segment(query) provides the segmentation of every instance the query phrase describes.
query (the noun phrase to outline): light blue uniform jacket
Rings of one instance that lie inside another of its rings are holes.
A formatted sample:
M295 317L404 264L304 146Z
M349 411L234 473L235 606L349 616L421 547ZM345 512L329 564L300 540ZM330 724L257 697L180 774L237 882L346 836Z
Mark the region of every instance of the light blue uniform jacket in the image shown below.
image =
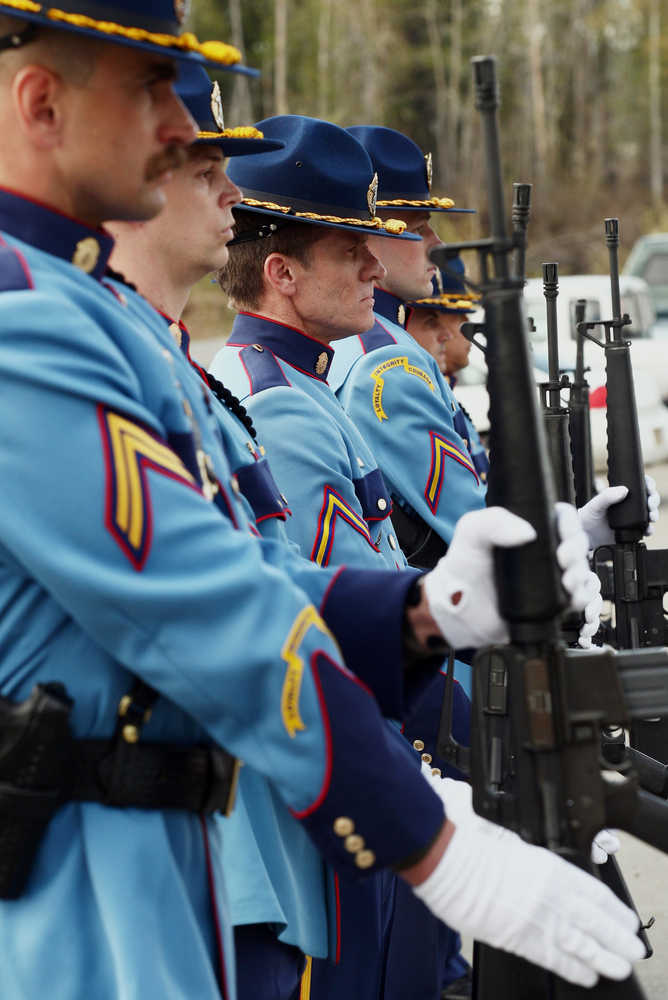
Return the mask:
M482 508L485 502L486 478L481 479L468 446L468 431L464 415L450 388L434 360L403 328L376 314L375 326L361 337L349 338L337 344L332 370L332 383L344 408L373 450L393 498L399 503L414 511L449 545L457 520L468 511Z
M141 326L123 299L100 280L112 246L108 236L7 192L0 192L0 374L3 417L0 430L0 692L11 700L25 699L36 682L62 681L73 699L72 727L77 738L109 738L115 729L118 702L137 675L161 692L142 739L190 744L217 741L272 781L278 794L334 865L359 874L358 857L346 850L335 820L345 815L365 839L369 873L409 856L428 842L442 824L443 806L390 739L374 698L341 664L339 650L304 591L271 565L237 495L238 481L225 454L209 394L167 333ZM216 821L179 811L110 808L96 803L67 803L50 822L24 895L17 901L0 901L0 996L14 998L91 996L99 1000L235 996L229 928ZM345 639L346 573L332 581L319 606ZM358 580L359 599L370 601L376 587ZM204 476L198 455L207 454L209 472ZM205 494L211 480L218 490L211 502ZM404 595L393 595L388 603L402 608Z
M237 316L227 345L221 350L211 365L212 373L241 398L260 433L293 515L284 523L287 532L304 554L322 566L341 564L375 567L390 566L404 571L406 563L396 539L390 518L391 500L372 453L326 383L333 350L300 332L259 317L242 313ZM372 641L367 653L371 663L384 668L383 636L368 630ZM458 712L462 713L466 699L458 692ZM354 614L355 596L350 594L350 610ZM336 917L331 907L330 929ZM330 954L334 953L333 940L330 936ZM377 599L385 599L381 589Z

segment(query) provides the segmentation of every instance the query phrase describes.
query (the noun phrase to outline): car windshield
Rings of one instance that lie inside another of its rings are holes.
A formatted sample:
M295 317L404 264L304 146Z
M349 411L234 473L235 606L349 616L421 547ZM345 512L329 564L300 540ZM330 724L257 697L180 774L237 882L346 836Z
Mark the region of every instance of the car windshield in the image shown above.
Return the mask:
M644 279L651 285L668 285L668 253L653 253L647 262L643 274Z

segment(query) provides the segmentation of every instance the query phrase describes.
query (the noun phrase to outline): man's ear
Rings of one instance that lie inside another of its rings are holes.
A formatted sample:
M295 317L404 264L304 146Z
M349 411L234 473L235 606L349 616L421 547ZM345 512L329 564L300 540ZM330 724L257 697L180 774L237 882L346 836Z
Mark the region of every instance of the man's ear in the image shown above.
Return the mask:
M263 268L265 279L273 290L285 296L293 296L297 288L296 275L293 260L288 256L278 253L272 253L266 258Z
M48 68L38 65L29 65L21 68L16 74L12 82L12 96L20 128L38 148L47 149L54 148L62 137L63 121L61 99L65 85L59 75Z

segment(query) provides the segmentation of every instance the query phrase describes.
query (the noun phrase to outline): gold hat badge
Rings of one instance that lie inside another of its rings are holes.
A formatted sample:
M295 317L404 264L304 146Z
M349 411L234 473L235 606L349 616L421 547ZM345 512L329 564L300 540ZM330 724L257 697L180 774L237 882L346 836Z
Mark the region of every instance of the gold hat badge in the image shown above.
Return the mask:
M218 127L221 132L225 130L222 97L220 87L218 81L215 81L212 86L211 99L210 104L213 117Z
M183 25L189 13L189 9L190 5L189 0L174 0L174 9L177 20L180 25Z
M376 204L378 189L378 174L375 172L367 192L367 201L370 213L372 217L375 217L376 211Z
M432 153L430 152L424 155L426 169L428 190L431 192L433 175L433 168Z

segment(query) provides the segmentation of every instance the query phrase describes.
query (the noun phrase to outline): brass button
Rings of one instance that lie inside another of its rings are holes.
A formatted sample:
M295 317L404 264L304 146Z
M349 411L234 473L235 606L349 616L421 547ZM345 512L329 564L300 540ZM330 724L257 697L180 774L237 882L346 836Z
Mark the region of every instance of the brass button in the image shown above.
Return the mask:
M432 776L441 777L442 777L442 774L441 769L434 767L431 771Z
M392 534L391 533L388 537L388 541L390 546L392 550L396 550L397 546L396 540Z
M380 511L385 511L387 508L387 501L382 497L377 500L377 506Z
M421 758L422 761L427 764L431 764L432 760L432 755L428 753L422 753Z
M374 865L376 858L375 853L370 850L366 849L358 852L355 857L355 863L358 868L363 869L367 869Z
M333 827L335 834L340 837L346 837L354 832L354 822L349 817L338 817L334 822Z
M253 344L252 346L254 350L255 350L260 353L264 352L264 347L259 344Z
M481 472L480 474L480 478L482 482L486 482L487 480L487 473L485 472Z
M413 746L415 750L420 752L423 751L425 746L423 741L419 739L417 739L413 741Z
M344 842L345 849L351 853L355 854L362 850L365 846L364 838L357 834L352 834L347 836Z

